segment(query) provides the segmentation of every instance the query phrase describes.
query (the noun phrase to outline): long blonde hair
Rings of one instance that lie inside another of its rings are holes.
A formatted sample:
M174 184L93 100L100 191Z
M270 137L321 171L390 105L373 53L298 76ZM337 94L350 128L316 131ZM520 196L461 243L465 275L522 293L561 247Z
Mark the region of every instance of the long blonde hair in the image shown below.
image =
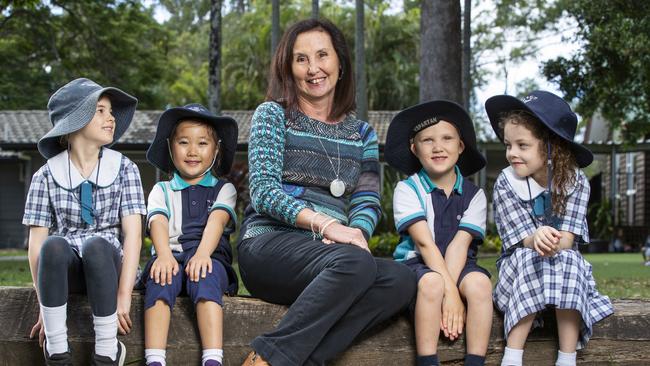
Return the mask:
M505 125L509 123L522 126L530 131L534 137L542 141L539 147L539 154L543 158L545 167L547 164L547 144L551 145L552 179L552 211L558 217L564 215L566 211L566 202L569 190L571 186L575 185L577 177L576 171L577 165L576 160L568 142L553 133L535 117L529 113L518 110L504 113L501 117L499 123L499 128L501 136L503 136Z

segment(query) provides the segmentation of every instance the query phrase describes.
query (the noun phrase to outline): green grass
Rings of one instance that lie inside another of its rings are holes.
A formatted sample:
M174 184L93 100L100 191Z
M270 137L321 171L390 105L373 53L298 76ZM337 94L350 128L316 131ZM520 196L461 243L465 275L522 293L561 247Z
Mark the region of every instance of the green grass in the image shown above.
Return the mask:
M596 286L599 292L612 298L650 299L650 267L645 267L640 253L604 253L602 254L584 254L585 259L592 264L594 277L596 281ZM493 285L497 279L496 261L498 256L481 257L478 262L482 266L487 269L493 274L492 279Z
M585 258L591 263L599 292L612 298L650 299L650 267L644 267L640 253L627 253L623 254L586 254ZM0 286L31 286L31 278L27 260L12 260L0 261ZM479 258L479 264L487 269L493 274L492 281L496 282L496 256ZM239 295L245 295L249 294L239 277ZM235 263L234 267L237 272L239 267ZM20 255L25 255L26 251L21 251Z
M0 261L0 286L23 286L27 287L32 285L31 275L29 269L29 265L27 260L11 260L7 261Z
M24 249L0 249L0 257L4 257L23 256L27 256L28 252Z

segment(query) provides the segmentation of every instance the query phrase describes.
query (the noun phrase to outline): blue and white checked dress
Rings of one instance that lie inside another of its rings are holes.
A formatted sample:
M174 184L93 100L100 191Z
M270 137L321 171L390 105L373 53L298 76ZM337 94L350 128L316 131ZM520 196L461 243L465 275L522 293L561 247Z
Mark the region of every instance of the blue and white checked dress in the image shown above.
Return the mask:
M521 244L522 240L535 232L536 228L532 214L532 204L529 197L535 198L545 190L529 178L531 193L529 193L525 179L518 178L509 166L498 177L494 187L493 197L495 222L503 244L501 256L497 263L499 277L494 293L494 300L499 310L504 313L504 325L506 338L512 328L525 316L538 312L550 306L562 309L575 309L581 314L582 320L577 349L583 348L592 334L593 324L613 313L613 308L609 298L598 293L592 273L592 267L581 255L577 249L577 244L590 242L586 217L590 188L586 177L582 171L577 170L578 177L575 185L567 198L566 213L556 224L556 229L573 233L575 237L574 249L561 251L553 257L547 258L539 255L532 249L524 248ZM542 325L537 321L536 326Z
M94 236L102 237L112 244L122 253L121 234L121 218L135 214L146 215L146 208L139 170L133 162L119 152L104 148L97 183L97 165L87 180L91 182L93 189L93 206L96 213L93 226L86 224L81 218L80 186L86 179L82 177L73 164L68 175L68 152L64 151L53 157L33 175L25 206L23 225L49 227L49 235L63 236L80 256L82 243Z

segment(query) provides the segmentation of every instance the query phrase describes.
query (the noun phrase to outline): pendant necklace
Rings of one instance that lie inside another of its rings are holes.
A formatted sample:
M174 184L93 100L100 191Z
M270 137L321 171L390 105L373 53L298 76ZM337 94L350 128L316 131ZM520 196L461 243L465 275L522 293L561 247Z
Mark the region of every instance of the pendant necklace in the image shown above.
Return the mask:
M320 137L317 137L319 142L325 153L335 175L335 179L331 181L329 187L331 195L338 198L342 196L345 192L346 187L344 182L339 177L341 160L340 153L339 141L337 140L337 160L338 162L337 169L334 168L334 164L330 158L328 153L323 144ZM336 128L336 138L338 139L338 122Z

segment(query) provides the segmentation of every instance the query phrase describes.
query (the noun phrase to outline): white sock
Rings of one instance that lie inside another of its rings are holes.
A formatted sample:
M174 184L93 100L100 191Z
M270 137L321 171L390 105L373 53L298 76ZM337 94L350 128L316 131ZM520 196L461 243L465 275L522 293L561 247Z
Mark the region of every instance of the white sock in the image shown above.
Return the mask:
M522 366L522 362L524 350L513 349L505 346L504 354L502 360L501 366Z
M160 362L162 366L166 366L166 350L164 349L145 349L145 352L146 364L149 364L153 362Z
M115 361L117 357L118 346L117 345L117 312L113 314L105 317L100 317L93 315L93 319L95 335L95 354L108 357Z
M557 366L575 366L576 364L576 357L577 353L576 352L570 353L565 353L558 350L557 360L555 364Z
M67 332L67 327L66 323L67 317L67 303L60 306L54 307L46 307L41 304L40 307L46 339L47 340L46 347L49 355L64 353L68 351Z
M202 353L202 365L205 365L205 362L211 359L219 362L222 363L223 355L223 350L221 349L204 349Z

